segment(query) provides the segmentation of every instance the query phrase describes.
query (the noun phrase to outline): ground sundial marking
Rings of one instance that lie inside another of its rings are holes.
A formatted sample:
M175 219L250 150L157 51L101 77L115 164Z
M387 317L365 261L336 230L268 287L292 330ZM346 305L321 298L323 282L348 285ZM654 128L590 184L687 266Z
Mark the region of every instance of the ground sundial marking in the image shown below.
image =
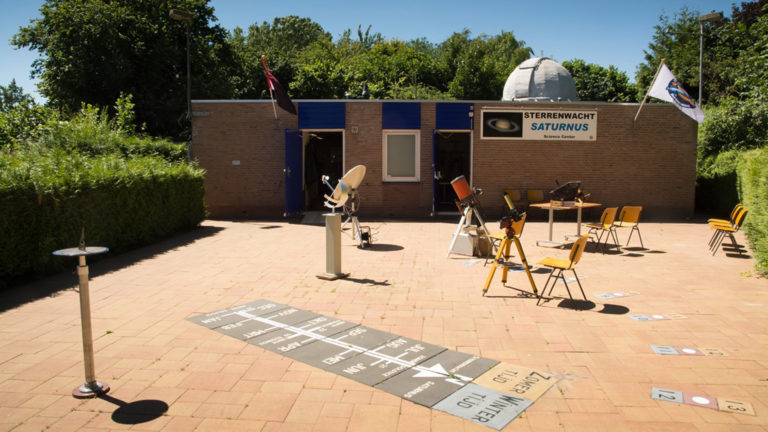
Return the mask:
M530 400L521 396L519 389L490 387L479 383L498 374L497 370L518 370L522 379L530 379L534 374L549 381L549 375L526 368L451 350L445 348L262 299L242 305L189 318L189 321L287 357L366 384L430 408L437 409L498 430L503 428L532 404L555 383L556 379L543 385L538 385Z

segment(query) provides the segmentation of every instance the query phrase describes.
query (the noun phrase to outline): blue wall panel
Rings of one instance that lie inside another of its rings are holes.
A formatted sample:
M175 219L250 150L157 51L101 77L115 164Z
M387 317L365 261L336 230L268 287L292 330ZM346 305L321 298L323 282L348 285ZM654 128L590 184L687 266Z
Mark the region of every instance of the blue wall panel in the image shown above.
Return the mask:
M421 103L415 102L382 102L382 129L406 129L415 130L421 128Z
M298 102L298 129L345 129L346 103L342 102Z
M436 105L436 129L441 130L472 130L472 118L468 114L472 111L473 103L452 103L438 102Z

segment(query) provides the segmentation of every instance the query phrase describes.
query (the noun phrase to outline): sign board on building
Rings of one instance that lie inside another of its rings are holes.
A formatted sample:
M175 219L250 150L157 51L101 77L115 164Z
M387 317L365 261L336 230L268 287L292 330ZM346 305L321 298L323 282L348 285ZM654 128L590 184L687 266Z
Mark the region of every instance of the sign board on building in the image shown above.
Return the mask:
M483 109L481 113L481 139L539 140L584 141L595 141L597 129L597 112L593 110L576 110L572 111L560 110L487 109Z

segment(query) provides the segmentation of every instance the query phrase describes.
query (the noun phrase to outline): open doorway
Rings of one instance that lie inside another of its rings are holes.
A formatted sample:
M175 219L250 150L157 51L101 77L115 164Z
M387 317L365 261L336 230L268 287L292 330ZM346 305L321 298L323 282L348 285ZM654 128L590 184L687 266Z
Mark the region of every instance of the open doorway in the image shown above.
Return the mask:
M451 181L462 174L470 183L471 179L471 132L454 132L436 131L435 136L435 150L437 158L436 163L437 170L436 174L437 184L435 202L435 211L440 212L454 212L458 209L454 203L456 195L451 186Z
M330 194L330 190L321 180L321 176L326 175L330 178L329 182L334 188L337 182L343 175L343 131L303 131L304 151L304 189L305 211L313 211L324 210L323 202L324 202L323 194Z

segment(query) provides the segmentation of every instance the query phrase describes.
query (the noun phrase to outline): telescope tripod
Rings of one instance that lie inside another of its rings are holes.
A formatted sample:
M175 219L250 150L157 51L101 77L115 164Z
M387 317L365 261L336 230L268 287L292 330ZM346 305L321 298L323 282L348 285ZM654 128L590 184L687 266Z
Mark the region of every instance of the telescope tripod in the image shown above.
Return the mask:
M464 206L456 200L456 204L462 214L456 230L452 238L446 257L449 257L453 250L459 235L461 234L462 230L466 231L474 227L472 224L473 216L477 218L479 224L479 228L483 228L483 236L487 238L490 242L489 233L479 210L476 206L478 204L469 203L465 203Z
M484 286L483 291L483 296L485 296L496 271L497 265L502 265L502 283L506 283L510 263L506 261L510 256L511 241L514 241L524 269L526 273L534 294L538 297L539 295L527 262L526 257L519 239L510 227L505 227L505 234L499 247ZM501 258L504 254L504 259Z

